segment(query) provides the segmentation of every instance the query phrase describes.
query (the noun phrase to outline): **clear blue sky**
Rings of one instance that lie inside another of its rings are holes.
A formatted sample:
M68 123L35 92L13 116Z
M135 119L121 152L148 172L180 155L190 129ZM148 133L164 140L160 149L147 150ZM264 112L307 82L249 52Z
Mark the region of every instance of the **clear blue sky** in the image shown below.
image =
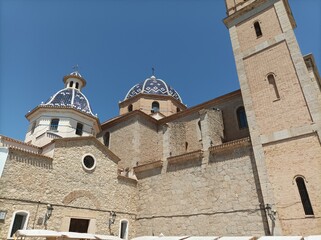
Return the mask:
M73 65L78 64L80 72L87 81L87 86L82 90L90 102L94 113L98 114L101 122L118 115L118 102L122 100L132 86L150 76L152 65L156 70L156 76L164 80L178 91L186 105L190 107L240 88L239 87L228 31L222 22L226 12L223 0L20 0L0 0L0 134L23 140L29 123L23 115L64 87L62 80L63 76L71 72ZM321 70L321 0L289 0L297 25L296 33L303 54L314 53L320 72Z

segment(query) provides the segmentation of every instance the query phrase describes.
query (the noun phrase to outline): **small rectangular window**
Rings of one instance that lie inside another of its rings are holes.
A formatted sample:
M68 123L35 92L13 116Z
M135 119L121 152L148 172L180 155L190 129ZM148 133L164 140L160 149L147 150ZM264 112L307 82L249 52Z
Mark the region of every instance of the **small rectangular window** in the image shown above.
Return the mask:
M55 131L59 130L58 129L59 121L59 119L52 119L50 125L50 130Z
M71 218L70 221L69 232L70 232L87 233L88 231L89 224L90 220L88 219L81 219Z
M9 236L10 238L13 237L13 236L17 230L21 229L25 229L27 224L28 214L27 212L18 212L14 214L14 218L13 218Z
M260 25L260 23L259 22L255 22L254 25L255 30L256 34L257 37L261 37L262 35L262 31Z
M76 135L82 136L83 132L83 124L79 123L77 123L76 130Z

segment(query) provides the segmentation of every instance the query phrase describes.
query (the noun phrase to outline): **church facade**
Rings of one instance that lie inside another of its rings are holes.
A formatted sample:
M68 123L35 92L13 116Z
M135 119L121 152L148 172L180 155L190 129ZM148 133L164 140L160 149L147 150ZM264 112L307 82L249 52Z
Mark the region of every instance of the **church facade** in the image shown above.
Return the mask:
M287 0L226 0L227 16L223 22L229 30L241 89L189 108L185 106L178 92L163 80L152 76L133 86L119 104L120 114L112 119L102 122L92 113L89 101L81 91L87 81L76 71L64 77L64 88L28 113L26 117L30 123L24 142L0 135L0 234L2 239L11 239L17 229L47 229L66 232L78 232L116 235L124 239L145 235L168 235L229 236L296 235L321 234L321 80L312 55L302 56L293 30L296 25Z

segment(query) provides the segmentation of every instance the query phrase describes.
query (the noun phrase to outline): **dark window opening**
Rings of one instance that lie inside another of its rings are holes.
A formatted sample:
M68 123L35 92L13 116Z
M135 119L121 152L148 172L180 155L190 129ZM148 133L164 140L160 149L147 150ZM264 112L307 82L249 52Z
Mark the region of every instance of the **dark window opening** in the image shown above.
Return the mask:
M71 81L69 85L71 87L73 87L73 81Z
M83 124L79 123L77 123L76 130L76 135L82 136L83 132Z
M131 112L133 109L133 105L131 103L128 107L128 112Z
M16 213L14 219L10 234L10 237L12 237L17 230L22 229L23 229L25 224L27 215L22 213Z
M86 219L79 219L71 218L70 221L69 232L70 232L87 233L88 231L89 224L90 220Z
M159 107L160 109L159 103L156 101L155 100L152 104L152 108L151 112L154 113L159 112Z
M239 129L241 129L248 128L247 117L246 119L246 114L245 110L243 106L242 106L238 108L236 112L237 113L237 117Z
M254 23L254 26L256 34L257 37L261 37L262 35L261 26L260 28L260 24L258 21Z
M179 108L177 108L177 112L180 112L182 110Z
M36 121L32 123L31 132L31 134L33 134L36 126Z
M272 86L276 99L279 99L280 97L277 87L274 75L272 74L270 74L267 76L268 82L270 85L271 86Z
M104 145L108 147L109 147L110 141L110 133L108 132L106 132L104 136Z
M302 177L297 177L296 180L297 185L301 200L302 204L304 209L305 215L314 215L314 213L312 207L307 190L304 180Z
M122 221L121 222L120 231L120 235L119 237L123 239L127 239L127 234L128 222L124 220Z
M185 142L185 151L189 150L188 149L188 142Z
M55 131L57 131L59 123L59 119L52 119L50 125L50 130Z

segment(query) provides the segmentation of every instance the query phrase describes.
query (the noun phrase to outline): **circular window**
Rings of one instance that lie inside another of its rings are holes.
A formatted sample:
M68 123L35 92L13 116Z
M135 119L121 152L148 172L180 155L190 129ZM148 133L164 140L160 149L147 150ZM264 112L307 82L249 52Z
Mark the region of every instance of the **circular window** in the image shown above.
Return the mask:
M82 163L84 168L87 170L93 170L95 168L96 164L95 158L91 155L85 155L83 158L83 159Z

